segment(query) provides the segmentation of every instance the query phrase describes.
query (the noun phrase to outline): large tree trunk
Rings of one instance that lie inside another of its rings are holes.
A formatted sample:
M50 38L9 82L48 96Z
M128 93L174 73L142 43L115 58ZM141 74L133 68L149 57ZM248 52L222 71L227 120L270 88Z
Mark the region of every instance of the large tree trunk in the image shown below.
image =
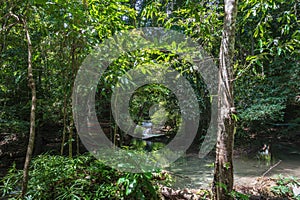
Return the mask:
M230 195L233 188L233 164L232 160L233 154L234 132L234 122L233 115L235 111L234 107L233 88L233 58L234 54L235 32L235 28L237 9L237 0L225 0L225 10L224 25L220 50L219 83L218 93L219 97L218 104L218 133L216 153L215 169L213 185L213 190L215 199L222 200L233 199Z
M31 105L30 122L30 130L29 141L27 149L26 159L25 159L23 175L22 190L22 197L24 197L26 193L27 189L28 181L28 176L30 161L31 159L34 146L35 134L35 120L36 100L36 89L35 82L33 77L32 62L32 47L31 40L29 32L26 21L25 19L22 19L25 31L28 48L28 84L31 89L32 97Z

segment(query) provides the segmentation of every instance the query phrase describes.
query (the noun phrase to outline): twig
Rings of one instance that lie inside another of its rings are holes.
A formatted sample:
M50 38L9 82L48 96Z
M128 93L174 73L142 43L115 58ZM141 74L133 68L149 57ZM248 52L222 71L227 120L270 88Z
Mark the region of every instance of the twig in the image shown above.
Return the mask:
M13 17L14 18L19 22L20 22L20 18L16 15L14 14L10 11L7 15L9 17Z
M268 173L274 168L279 165L282 161L283 160L279 160L279 161L268 169L262 176L263 177Z
M190 177L183 175L177 174L173 172L167 170L163 170L165 171L169 174L174 175L172 176L176 176L180 178L188 179Z

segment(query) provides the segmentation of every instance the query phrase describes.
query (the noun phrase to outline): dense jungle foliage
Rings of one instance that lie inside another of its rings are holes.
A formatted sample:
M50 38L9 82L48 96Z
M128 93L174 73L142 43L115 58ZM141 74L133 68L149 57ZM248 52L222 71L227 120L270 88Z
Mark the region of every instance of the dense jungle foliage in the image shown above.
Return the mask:
M35 157L31 165L27 199L159 199L158 185L163 184L170 185L169 176L162 172L139 174L124 173L108 168L90 156L80 154L85 151L76 132L72 111L72 93L77 72L85 58L106 39L121 31L144 27L162 27L182 33L190 37L203 48L217 66L223 26L224 2L217 0L206 1L198 0L9 0L0 2L0 143L5 148L0 150L0 166L11 167L13 162L8 159L14 156L4 149L12 148L18 157L24 157L29 134L31 98L31 92L28 87L27 68L28 50L24 27L19 21L26 20L32 43L32 63L37 95ZM266 134L294 139L300 125L300 23L299 19L300 3L296 0L247 0L239 2L237 20L234 65L234 95L236 107L236 138L243 140L253 136L262 138ZM172 67L183 74L196 92L198 106L202 113L197 136L193 144L197 148L205 136L210 117L210 98L205 84L200 74L192 68L190 63L179 59L175 54L154 49L132 51L121 56L111 64L103 77L99 80L96 97L97 116L102 127L115 144L128 146L128 138L117 126L112 115L110 101L113 89L116 84L127 71L137 66L146 74L151 74L148 66L170 62ZM163 112L157 114L158 121L166 116L165 126L172 130L167 132L172 140L180 123L180 109L172 91L158 84L144 86L135 91L131 99L130 112L133 120L138 124L150 118L148 110L158 103ZM21 172L12 166L9 173L0 183L2 196L11 195L20 189ZM14 138L20 138L24 142L15 147L4 146ZM46 143L59 143L56 147L47 147ZM286 188L274 188L279 193ZM39 154L51 150L50 154Z

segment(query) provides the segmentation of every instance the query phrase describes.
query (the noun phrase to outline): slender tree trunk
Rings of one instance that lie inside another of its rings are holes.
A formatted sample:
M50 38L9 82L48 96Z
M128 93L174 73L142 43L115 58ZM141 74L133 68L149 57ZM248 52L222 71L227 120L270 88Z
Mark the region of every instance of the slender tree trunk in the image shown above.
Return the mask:
M76 154L79 155L80 153L80 149L79 136L80 135L76 134Z
M69 132L69 143L68 141L69 147L69 157L72 158L73 154L73 133L74 123L72 115L71 117L70 115ZM74 83L75 78L76 74L76 57L75 53L76 47L74 40L72 44L71 59L72 75L72 82Z
M221 46L220 49L219 82L219 86L218 93L219 97L218 106L218 133L216 153L215 169L213 185L214 197L218 200L222 200L233 199L230 194L233 188L233 161L232 163L235 124L232 116L235 111L233 93L233 60L234 53L235 33L235 28L237 9L237 0L225 0L225 12L224 23Z
M69 127L69 158L72 158L73 154L73 144L72 146L73 142L73 129L74 123L73 125L73 120L71 117Z
M64 98L63 116L63 132L61 145L61 149L60 152L62 156L64 152L64 148L66 137L67 124L66 122L67 118L66 120L67 116L67 93L65 93Z
M23 19L23 23L26 35L26 38L28 46L28 84L31 89L32 97L31 103L30 124L30 131L29 140L24 167L23 173L22 192L22 197L24 197L27 191L29 169L30 161L31 159L34 146L35 134L35 120L36 100L36 89L35 82L33 77L32 62L32 45L30 36L26 21L27 20Z

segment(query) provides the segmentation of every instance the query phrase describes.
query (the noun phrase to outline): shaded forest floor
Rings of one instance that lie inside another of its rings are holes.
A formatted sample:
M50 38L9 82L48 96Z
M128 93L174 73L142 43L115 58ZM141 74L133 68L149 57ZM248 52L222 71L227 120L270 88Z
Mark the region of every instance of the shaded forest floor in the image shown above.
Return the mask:
M277 183L278 179L263 177L265 178L256 178L255 182L251 183L251 186L237 185L234 186L234 190L233 195L235 199L264 200L283 200L296 199L293 195L291 186L287 186L286 189L289 187L291 191L284 194L275 194L272 190L272 188L280 186ZM192 200L201 199L205 199L209 200L212 199L212 194L210 190L196 189L173 190L172 188L162 187L161 192L165 199L174 200L183 200L194 199Z

